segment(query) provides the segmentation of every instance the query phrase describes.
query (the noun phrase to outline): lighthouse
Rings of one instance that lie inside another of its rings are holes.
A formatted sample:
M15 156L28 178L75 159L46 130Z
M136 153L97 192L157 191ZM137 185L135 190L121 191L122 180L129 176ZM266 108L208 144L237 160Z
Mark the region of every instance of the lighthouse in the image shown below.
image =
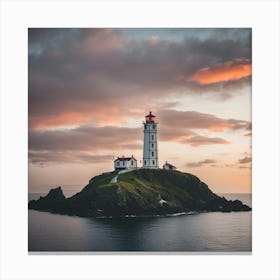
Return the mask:
M144 128L143 133L144 131L144 139L143 158L143 168L157 169L158 167L158 159L157 138L157 124L155 121L156 116L152 114L151 110L149 114L145 116L145 122L143 122Z

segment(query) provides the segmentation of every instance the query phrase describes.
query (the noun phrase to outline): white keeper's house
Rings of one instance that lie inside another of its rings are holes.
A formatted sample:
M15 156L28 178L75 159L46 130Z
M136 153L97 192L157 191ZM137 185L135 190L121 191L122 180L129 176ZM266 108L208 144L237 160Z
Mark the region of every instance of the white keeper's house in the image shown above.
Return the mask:
M114 164L115 170L133 169L137 168L137 160L132 156L130 157L118 157L115 161L114 159Z

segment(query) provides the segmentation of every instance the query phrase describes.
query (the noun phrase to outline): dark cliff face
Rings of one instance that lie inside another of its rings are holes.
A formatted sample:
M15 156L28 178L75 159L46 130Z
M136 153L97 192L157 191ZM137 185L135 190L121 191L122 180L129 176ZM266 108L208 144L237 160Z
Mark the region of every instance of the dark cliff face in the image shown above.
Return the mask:
M31 201L28 208L39 210L72 215L93 217L104 216L145 215L161 215L179 212L196 211L219 211L223 212L236 211L249 211L252 209L238 200L232 201L228 201L224 197L220 197L212 192L205 183L201 182L196 176L190 174L177 171L157 169L158 170L146 169L139 169L119 175L116 183L110 183L112 179L116 174L115 172L103 174L92 178L89 183L82 191L67 199L64 196L60 187L56 189L52 189L47 196L36 201Z
M62 201L66 199L61 188L62 187L57 187L59 188L51 189L47 195L44 199L46 199L52 201L58 201L56 202Z
M66 199L62 191L61 187L57 187L59 188L51 189L49 192L45 197L40 197L39 200L35 201L35 200L30 201L28 205L30 209L40 210L54 212L58 212L58 214L61 207L61 206L66 200Z

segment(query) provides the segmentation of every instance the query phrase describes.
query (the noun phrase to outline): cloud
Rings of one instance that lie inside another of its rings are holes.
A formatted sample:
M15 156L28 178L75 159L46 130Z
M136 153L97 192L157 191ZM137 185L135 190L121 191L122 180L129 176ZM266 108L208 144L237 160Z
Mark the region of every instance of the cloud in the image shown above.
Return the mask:
M230 142L222 138L218 137L209 137L199 135L195 136L186 139L181 142L189 144L192 146L197 147L203 145L223 144L229 144Z
M29 134L29 138L30 162L43 162L48 160L56 160L59 156L62 162L68 159L69 161L86 160L86 156L90 158L92 154L100 153L105 154L120 150L138 150L142 149L142 130L139 126L130 128L126 127L108 126L79 125L71 127L62 127L58 129L30 129ZM192 146L193 147L199 147L203 145L220 145L229 144L230 141L216 135L218 133L225 130L246 130L250 128L250 122L234 119L225 119L217 117L214 115L193 111L163 110L158 113L160 120L160 127L158 137L159 141L175 142ZM79 120L79 115L67 115L65 114L61 116L61 125L72 124ZM117 118L114 120L113 116L104 114L104 118L108 118L109 123L120 120ZM51 119L45 119L45 123L41 123L41 128L45 126L52 126ZM213 135L203 135L200 129L205 129ZM112 146L112 136L115 140ZM140 109L139 115L143 115ZM139 125L142 120L139 119ZM73 159L76 157L81 159ZM56 125L60 124L58 121Z
M225 130L229 130L248 129L249 124L248 122L234 119L225 119L219 118L213 115L192 111L161 110L158 114L160 120L159 139L161 141L171 141L178 142L184 144L188 144L194 147L198 147L202 145L225 144L229 144L229 141L220 137L215 136L203 135L197 132L197 130L205 129L213 133L221 132Z
M114 157L113 153L109 154L92 154L84 152L74 151L54 151L50 150L46 151L34 151L30 150L28 154L30 164L40 164L40 166L45 166L46 164L53 163L95 163L112 162Z
M251 157L245 157L245 158L238 160L237 164L229 163L231 164L218 164L218 161L216 160L210 159L206 159L201 161L193 162L189 162L185 165L188 167L192 168L201 167L207 165L211 167L228 168L248 169L249 169L252 167L244 164L249 163L251 163ZM240 164L242 165L237 165Z
M48 113L32 117L29 117L29 129L34 129L38 128L43 129L82 125L90 123L93 125L103 126L107 125L122 124L126 124L129 119L127 116L133 111L128 109L129 110L123 111L119 110L113 105L105 107L103 106L95 107L94 104L91 108L90 106L83 108L76 108L74 107L72 111L68 110L52 115L51 111ZM140 113L133 112L134 116L136 116Z
M142 148L142 141L141 129L132 128L110 127L84 127L86 126L67 130L43 131L38 131L34 130L29 132L29 154L30 162L37 163L35 162L56 161L66 162L69 161L91 161L104 160L104 151L106 151L107 160L113 153L119 150L137 150ZM113 138L115 139L113 146L112 144ZM102 153L102 157L98 156Z
M139 127L133 128L109 126L98 127L94 126L87 126L83 125L67 129L65 128L53 130L29 130L29 152L30 162L33 163L52 161L68 162L73 161L90 161L88 160L98 161L97 154L106 152L112 155L115 151L124 150L138 150L142 149L142 129ZM220 137L203 136L192 130L180 129L170 126L163 119L159 133L159 141L172 141L184 144L188 144L194 147L198 147L202 145L227 144L230 142ZM112 136L114 139L114 145L112 145Z
M181 129L183 130L178 130L178 128L176 127L169 126L161 122L160 125L160 129L158 129L158 139L161 141L170 141L181 142L188 138L190 138L198 135L197 133L192 130L189 130L185 128Z
M251 166L238 166L239 169L251 169Z
M245 157L243 158L238 160L239 165L240 164L244 164L251 163L252 162L252 158L250 157Z
M188 111L166 110L161 110L158 114L162 124L166 126L174 128L197 129L206 129L210 131L220 132L227 130L236 130L243 129L248 130L251 126L250 122L236 119L226 119L217 117L211 114L207 114L195 111Z
M185 165L188 167L194 168L196 167L200 167L202 166L211 164L211 166L217 162L216 160L206 159L205 160L196 162L190 162Z
M236 58L236 59L214 65L211 67L205 67L200 69L189 77L187 80L193 82L204 85L230 81L234 80L238 80L245 77L251 76L252 72L252 67L251 63L248 59L242 58Z
M72 54L81 57L94 57L98 56L99 58L105 55L113 53L122 51L124 47L124 40L122 36L117 32L112 29L100 28L96 28L94 29L84 29L82 33L83 37L82 40L83 40L81 45L78 41L72 50Z
M212 71L217 71L217 65L226 66L230 60L236 62L237 58L243 57L247 60L251 60L251 39L249 30L223 29L199 30L203 36L196 35L199 31L185 29L173 30L175 36L180 36L181 40L170 40L171 31L159 31L140 41L136 36L128 36L132 33L137 34L148 32L147 29L44 29L31 28L28 33L29 49L28 67L29 119L30 128L49 127L90 123L108 125L117 122L126 122L128 116L141 116L132 110L136 103L145 111L148 103L156 106L165 98L172 96L175 92L179 94L208 94L210 89L225 96L224 90L242 87L251 83L249 79L231 80L218 86L211 84L202 84L185 81L206 66ZM181 81L178 77L184 77Z
M244 134L244 136L251 137L252 136L252 132L251 132Z
M29 141L30 161L41 162L62 160L62 162L80 160L106 160L114 150L138 150L142 148L142 129L125 127L134 123L141 123L144 113L153 103L153 108L157 108L160 121L159 141L172 141L196 147L203 145L228 144L228 140L220 137L217 133L225 131L250 130L251 123L242 120L220 118L214 115L191 111L178 111L170 109L176 104L168 101L175 95L199 95L215 91L215 95L220 95L222 101L231 98L236 88L242 88L251 84L249 76L238 79L230 79L217 83L200 83L190 79L198 75L216 76L223 71L233 74L239 67L249 64L251 60L251 29L107 29L97 28L89 29L57 28L53 29L43 28L30 28L28 34L28 93ZM112 146L112 136L116 140ZM206 66L208 70L202 73ZM206 130L207 134L200 131Z

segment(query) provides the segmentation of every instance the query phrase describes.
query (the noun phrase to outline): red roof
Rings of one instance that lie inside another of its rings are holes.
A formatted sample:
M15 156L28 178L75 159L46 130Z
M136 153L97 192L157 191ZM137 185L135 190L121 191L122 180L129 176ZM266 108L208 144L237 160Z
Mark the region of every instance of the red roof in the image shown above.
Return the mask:
M133 158L135 160L137 160L133 157L119 157L114 161L120 160L118 161L128 161L132 159Z
M155 117L157 116L153 115L151 111L150 111L149 115L144 116L147 117Z

